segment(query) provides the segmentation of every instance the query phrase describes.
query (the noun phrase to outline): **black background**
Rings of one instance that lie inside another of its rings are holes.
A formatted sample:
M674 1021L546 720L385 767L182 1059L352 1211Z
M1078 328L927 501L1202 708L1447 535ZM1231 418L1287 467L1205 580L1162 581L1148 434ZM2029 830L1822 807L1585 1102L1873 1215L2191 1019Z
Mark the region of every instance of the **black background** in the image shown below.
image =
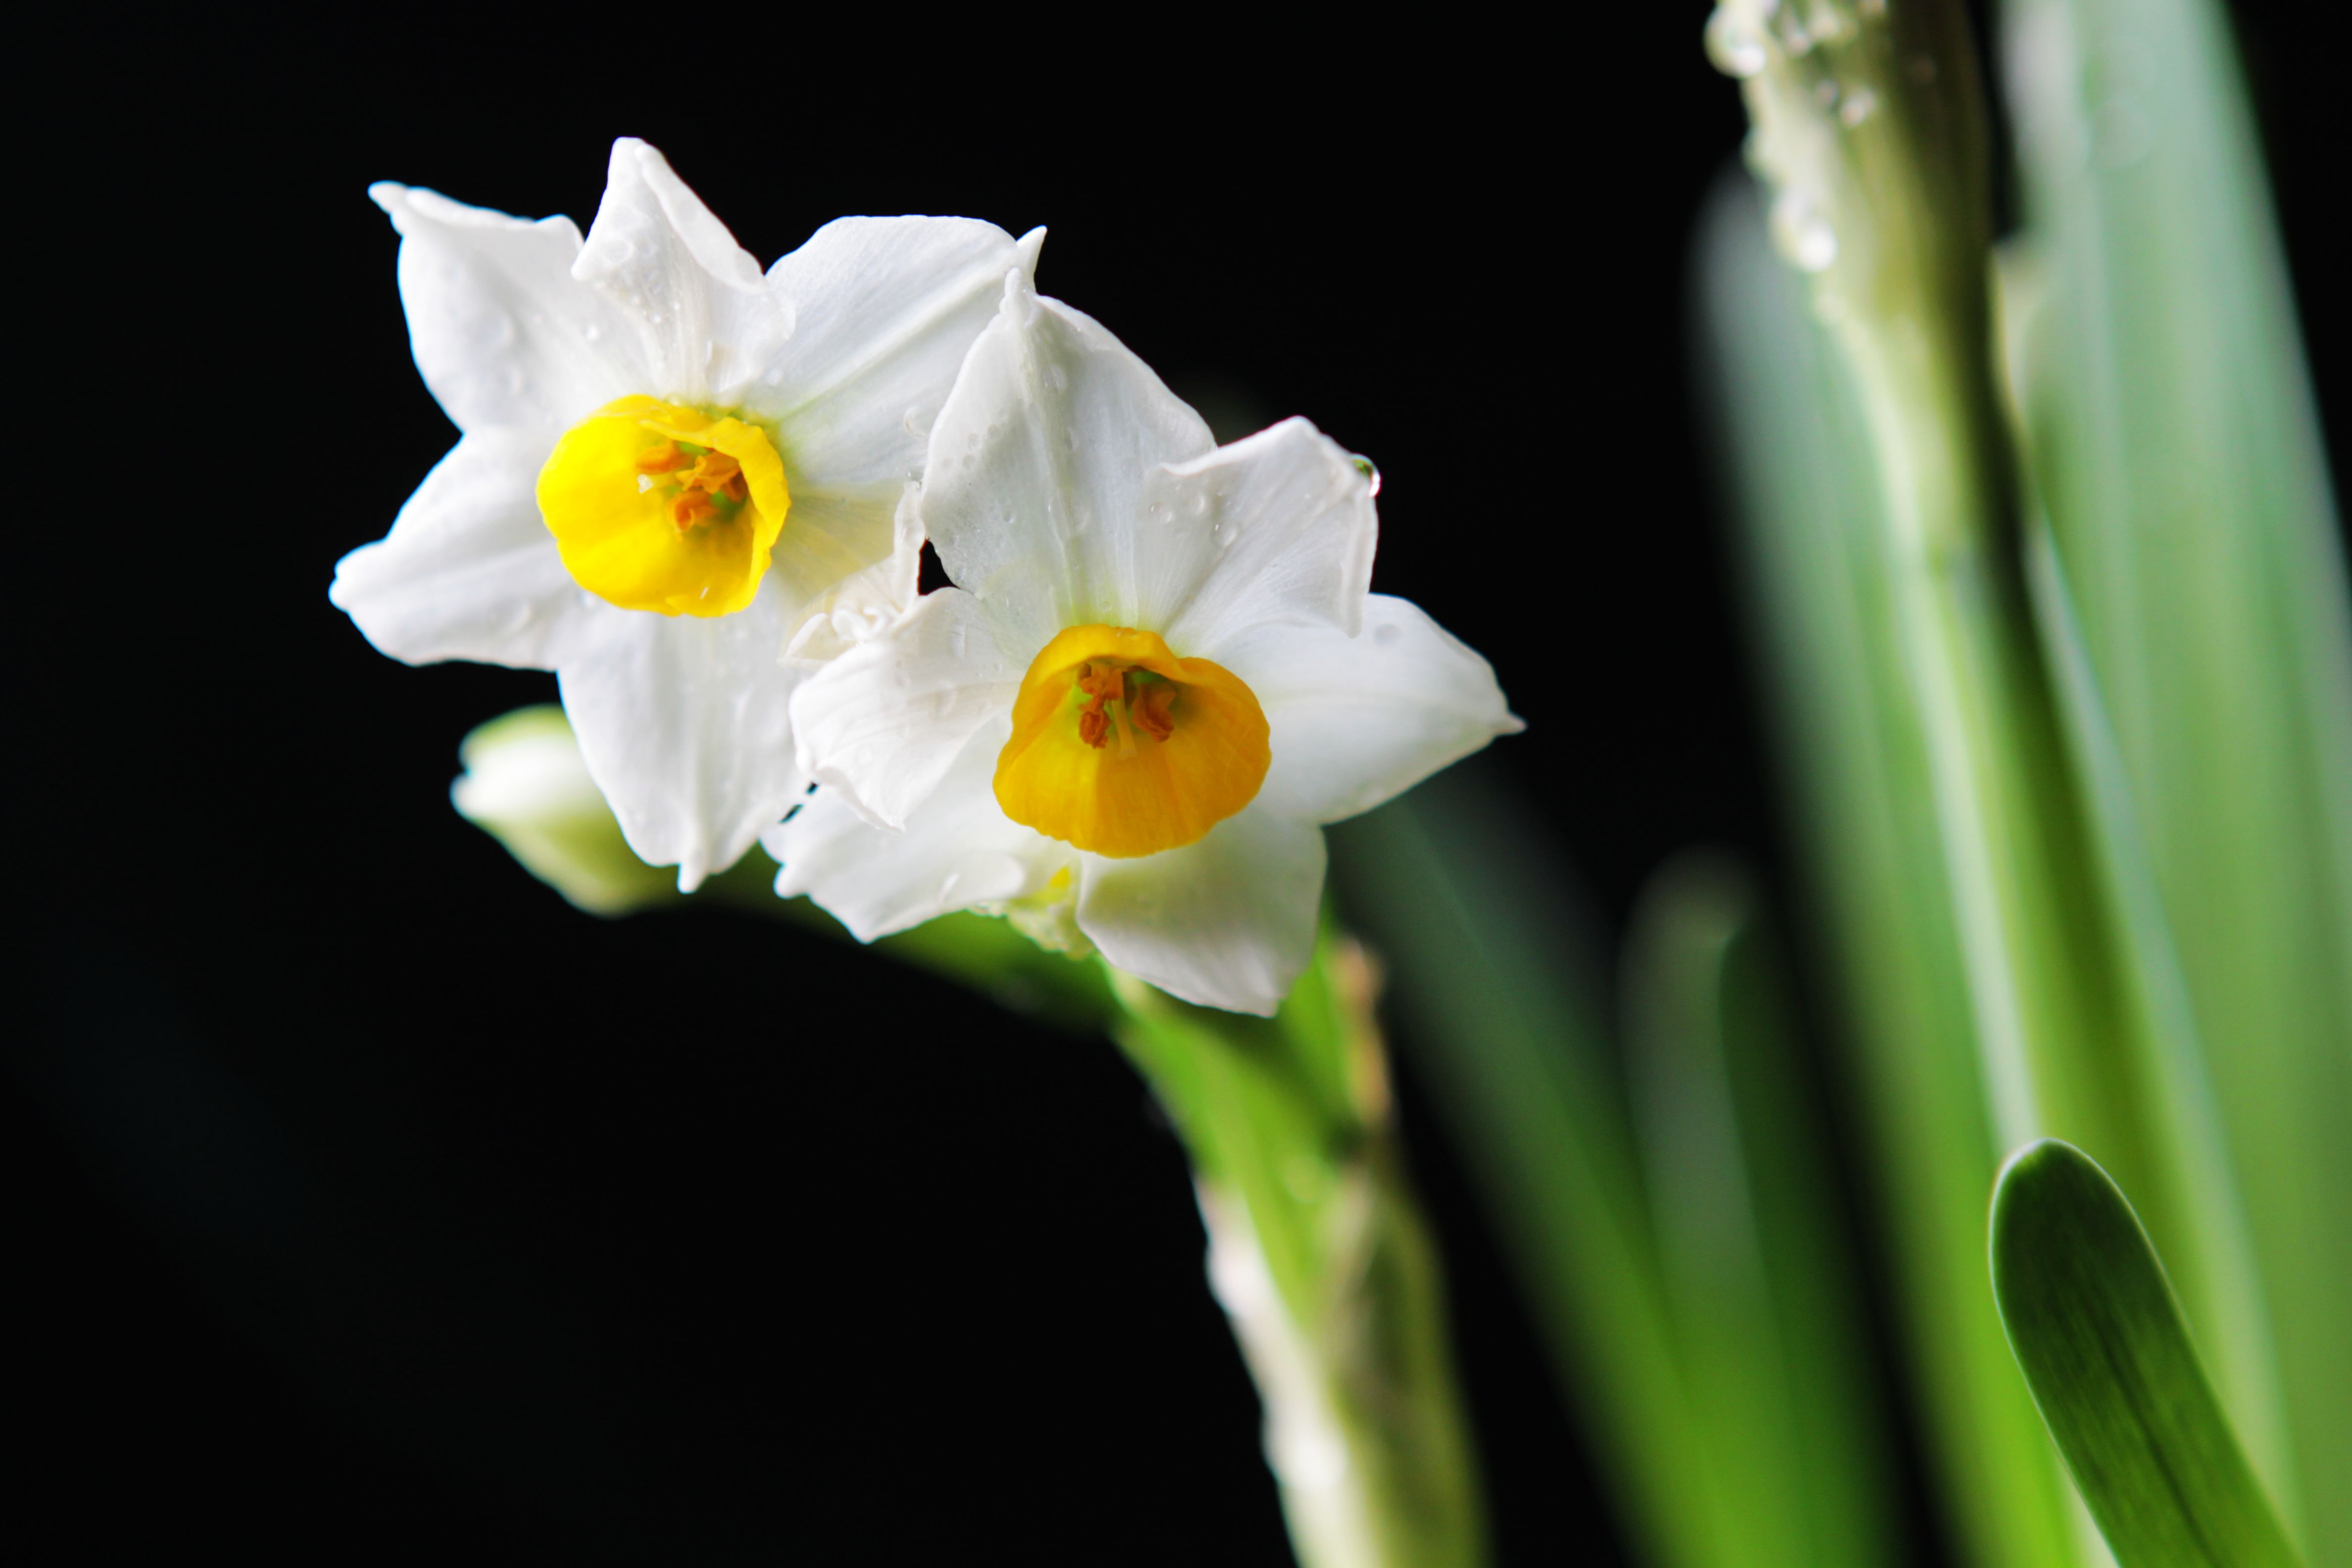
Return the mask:
M1685 370L1685 259L1694 212L1744 129L1736 93L1701 58L1697 5L1575 11L1541 32L1465 10L1377 26L1143 12L1094 34L1007 13L956 28L878 7L827 27L693 13L94 26L20 44L13 332L19 345L9 684L19 932L0 1136L7 1162L13 1537L343 1559L455 1548L562 1560L1281 1563L1287 1558L1250 1388L1201 1277L1202 1241L1179 1153L1108 1045L1047 1035L869 954L718 910L603 923L572 912L446 807L456 742L475 722L554 693L551 676L383 659L324 598L334 560L375 537L454 435L414 374L393 279L394 236L363 186L388 177L521 214L593 216L613 135L648 137L764 264L842 212L941 212L1050 228L1039 285L1101 319L1188 395L1253 425L1303 412L1384 471L1379 588L1412 596L1494 661L1528 729L1489 763L1541 805L1610 932L1663 857L1701 841L1779 867L1769 777ZM1448 1247L1459 1338L1507 1562L1614 1557L1612 1529L1462 1181L1406 1080L1407 1131ZM2336 54L2296 12L2269 2L2243 13L2323 398L2343 419L2347 324Z

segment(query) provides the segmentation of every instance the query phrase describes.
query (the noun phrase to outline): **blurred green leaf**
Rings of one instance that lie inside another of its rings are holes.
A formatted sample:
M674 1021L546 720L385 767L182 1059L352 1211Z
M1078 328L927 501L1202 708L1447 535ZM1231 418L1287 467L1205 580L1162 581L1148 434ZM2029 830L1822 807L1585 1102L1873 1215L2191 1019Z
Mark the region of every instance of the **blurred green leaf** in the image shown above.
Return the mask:
M1738 1523L1723 1514L1675 1356L1673 1325L1648 1226L1622 1086L1612 1072L1591 1001L1599 990L1557 862L1543 854L1544 831L1486 776L1490 765L1473 761L1430 780L1393 803L1331 832L1341 907L1388 965L1408 1052L1484 1198L1570 1405L1580 1415L1643 1560L1685 1568L1740 1562L1729 1542Z
M1727 1539L1738 1562L1760 1568L1833 1568L1894 1562L1887 1430L1870 1393L1874 1373L1856 1267L1827 1157L1830 1131L1799 1053L1776 959L1761 932L1756 897L1744 873L1722 858L1697 852L1678 858L1653 878L1638 909L1627 954L1624 1017L1635 1121L1683 1366L1723 1513L1737 1524Z
M2199 1361L2160 1264L2126 1199L2093 1161L2068 1143L2048 1139L2021 1150L2002 1171L1993 1197L1990 1247L1993 1286L2012 1347L2049 1427L2122 1568L2291 1568L2299 1562L2250 1468Z
M2217 1098L2275 1332L2293 1466L2240 1335L2210 1336L2221 1384L2252 1456L2293 1515L2299 1502L2317 1561L2352 1562L2352 651L2340 540L2259 148L2225 17L2213 0L2005 0L2001 17L2027 228L2008 272L2011 353L2032 471L2105 714L2117 798L2128 804Z

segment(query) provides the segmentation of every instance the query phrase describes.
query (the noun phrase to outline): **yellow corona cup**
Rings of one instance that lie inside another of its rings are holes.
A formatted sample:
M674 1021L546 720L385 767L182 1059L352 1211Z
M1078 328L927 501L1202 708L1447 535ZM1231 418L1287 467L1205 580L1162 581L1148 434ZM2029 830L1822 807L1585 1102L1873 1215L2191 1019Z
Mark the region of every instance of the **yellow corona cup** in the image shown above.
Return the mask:
M536 491L540 509L570 575L590 593L623 608L708 617L728 615L751 604L791 504L782 464L769 437L755 425L647 396L633 395L605 405L563 435L540 473Z
M1139 858L1195 842L1255 798L1270 764L1269 725L1246 683L1211 660L1176 658L1155 632L1096 625L1065 629L1033 661L1013 704L1013 734L1000 755L993 784L998 803L1011 819L1084 850L1111 858Z

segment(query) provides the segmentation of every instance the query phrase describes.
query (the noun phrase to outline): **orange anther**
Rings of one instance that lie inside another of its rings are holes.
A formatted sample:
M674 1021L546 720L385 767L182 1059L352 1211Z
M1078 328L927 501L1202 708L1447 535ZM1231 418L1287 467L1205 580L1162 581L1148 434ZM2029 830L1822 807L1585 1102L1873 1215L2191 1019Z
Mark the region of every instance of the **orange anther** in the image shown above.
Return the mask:
M696 525L717 515L717 506L707 494L698 489L690 488L684 490L671 507L673 521L682 534Z
M693 471L681 482L708 492L720 493L741 486L740 467L736 459L722 453L709 452L696 458Z
M652 474L671 472L688 460L674 442L666 440L639 454L635 461L635 467L639 472Z
M1079 716L1079 734L1082 741L1092 748L1100 749L1107 743L1109 721L1097 704L1083 710Z
M1174 685L1164 682L1158 682L1141 689L1130 708L1130 713L1137 728L1155 741L1165 742L1173 732L1172 705L1175 695Z

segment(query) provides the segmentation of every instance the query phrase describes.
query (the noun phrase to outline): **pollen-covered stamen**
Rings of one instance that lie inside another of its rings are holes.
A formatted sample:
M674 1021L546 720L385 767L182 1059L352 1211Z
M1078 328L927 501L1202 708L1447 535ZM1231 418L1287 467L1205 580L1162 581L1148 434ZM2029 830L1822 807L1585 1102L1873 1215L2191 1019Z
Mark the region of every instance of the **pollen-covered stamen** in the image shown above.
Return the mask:
M1157 742L1166 742L1174 731L1173 706L1176 699L1176 686L1167 680L1139 677L1139 689L1129 707L1130 714L1137 728Z
M652 476L677 475L673 494L669 486L661 486L668 500L671 521L681 533L713 519L728 517L749 499L749 488L739 461L727 454L672 440L661 440L647 448L635 458L635 467L643 477L639 483L653 489ZM689 464L692 468L681 475L677 471Z
M694 469L683 481L685 485L740 504L748 498L748 489L738 460L722 453L705 452L697 456Z
M1126 701L1126 670L1115 665L1089 663L1082 666L1075 682L1078 691L1087 699L1079 710L1078 723L1080 738L1088 745L1100 750L1110 740L1113 720L1105 710Z
M1091 661L1081 666L1072 684L1082 700L1077 710L1078 736L1086 744L1099 751L1116 739L1123 753L1133 747L1136 733L1164 743L1175 731L1176 686L1149 671L1109 661Z

